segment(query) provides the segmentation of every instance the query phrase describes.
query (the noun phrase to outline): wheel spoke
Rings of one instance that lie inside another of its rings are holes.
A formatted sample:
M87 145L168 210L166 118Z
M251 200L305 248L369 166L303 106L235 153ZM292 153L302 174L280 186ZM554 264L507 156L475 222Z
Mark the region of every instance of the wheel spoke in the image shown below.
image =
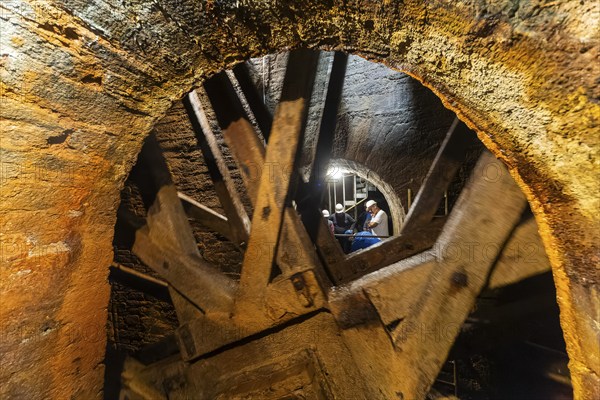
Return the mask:
M404 398L424 398L440 369L464 320L474 305L475 299L487 281L492 266L523 212L526 202L520 190L501 163L487 152L480 159L469 182L460 197L433 250L402 261L384 270L373 273L353 282L346 289L338 289L330 295L331 309L343 328L344 336L360 367L368 368L372 361L373 348L386 357L381 357L377 386L386 388L392 394L402 393ZM493 179L486 178L486 168L495 167L502 172ZM419 374L414 374L414 360L419 360Z
M365 274L372 272L429 249L435 244L437 238L442 230L445 219L437 219L420 228L404 233L389 240L380 242L366 249L360 250L353 253L346 257L342 262L330 265L336 284L342 284L348 282Z
M314 204L318 204L322 198L326 174L333 149L333 145L341 96L347 68L348 57L345 53L336 52L333 59L322 118L320 124L314 160L312 167L309 181L305 191L307 195L300 204L302 211L309 210L315 210Z
M235 243L235 238L232 234L227 218L206 206L196 201L190 197L180 192L177 193L177 194L188 217L193 219L207 228L212 230L222 235Z
M153 202L149 209L145 225L136 230L132 250L144 263L162 276L175 289L195 305L206 312L227 312L231 309L236 288L233 281L219 273L217 269L205 262L200 256L195 239L174 185L171 179L169 170L155 137L151 134L142 150L141 157L142 165L151 177L157 191ZM140 226L135 221L133 226ZM124 219L132 221L131 217Z
M504 247L492 272L488 286L492 289L518 282L522 280L551 270L550 262L546 253L534 218L532 215L516 227L510 239Z
M316 205L321 203L325 185L325 172L327 171L332 151L339 106L341 99L343 84L345 79L348 56L340 52L336 52L333 59L323 113L321 120L314 159L308 184L301 186L300 200L298 205L303 221L312 240L316 243L318 251L330 274L335 276L337 271L333 271L335 265L339 265L345 257L339 244L331 234L328 227Z
M233 73L248 104L257 122L257 123L266 142L270 135L273 117L264 103L260 98L259 94L250 77L247 65L244 63L240 63L233 68Z
M203 103L204 107L212 106L226 143L230 149L240 171L252 203L256 204L256 198L265 156L265 146L260 140L254 128L249 121L237 95L226 73L221 72L206 82L204 88L211 105Z
M456 116L441 146L415 199L413 204L406 217L401 233L416 229L429 223L434 215L445 192L464 161L466 155L466 151L464 130L459 127L459 121Z
M183 102L197 139L212 180L214 185L215 190L230 224L231 235L236 238L236 244L247 243L250 227L250 221L237 192L233 181L231 177L207 118L197 94L193 91L184 98Z
M140 154L141 165L144 171L149 175L152 182L155 196L150 205L146 220L147 225L152 229L148 233L152 241L184 254L198 254L197 244L179 198L169 170L155 135L151 134L147 139Z
M294 171L296 155L303 132L308 104L312 87L318 54L311 51L300 50L290 54L281 99L276 111L265 159L255 203L255 211L253 215L251 235L242 268L241 285L241 296L248 301L253 301L258 293L264 292L268 283L277 247L292 175Z

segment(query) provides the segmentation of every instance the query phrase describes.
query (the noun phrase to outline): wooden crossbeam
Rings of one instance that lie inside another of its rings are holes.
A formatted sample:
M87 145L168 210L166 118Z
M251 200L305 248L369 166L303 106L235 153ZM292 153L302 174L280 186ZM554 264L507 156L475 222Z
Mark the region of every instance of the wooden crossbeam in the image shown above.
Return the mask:
M343 336L360 368L372 369L374 353L379 354L376 373L372 374L373 386L384 389L383 398L424 398L435 379L465 319L473 307L476 298L487 281L491 269L524 210L526 203L523 195L502 164L489 153L485 153L475 167L471 179L461 194L435 246L430 250L368 275L330 293L330 306L343 332ZM492 164L504 173L491 179L486 176L485 169ZM414 361L418 359L418 373L415 373Z
M198 222L207 228L212 230L220 234L235 243L235 238L232 234L227 218L183 193L179 192L177 194L188 217Z
M243 264L240 285L240 297L249 303L254 303L258 294L264 291L268 283L275 256L292 176L294 169L297 150L303 132L307 110L313 83L318 53L306 50L298 50L290 54L282 91L281 99L276 111L266 153L264 165L257 194L252 222L252 230ZM262 252L265 245L273 247L274 251ZM242 300L239 304L245 304Z
M196 92L192 90L183 100L184 105L197 139L216 192L229 222L231 234L235 239L236 243L240 245L247 243L250 227L250 221L237 191L219 147L206 115Z
M221 273L214 267L210 265L198 255L188 254L182 254L170 248L163 247L153 239L152 235L156 232L165 236L174 233L170 230L156 229L156 225L152 227L146 226L136 232L136 239L132 250L143 262L159 274L184 297L206 313L217 313L228 314L232 309L236 288L235 283Z
M260 140L254 128L249 121L238 97L226 73L223 71L204 83L204 88L212 106L225 140L235 159L242 176L250 198L253 204L255 204L261 175L266 167L266 173L273 174L277 171L270 171L268 166L264 166L265 152L265 146Z
M434 244L443 226L445 219L432 219L444 193L463 162L466 153L464 143L464 132L458 128L459 120L455 118L434 160L409 212L399 235L363 250L351 254L344 259L327 265L336 284L345 283L363 274L371 272L428 249Z
M265 141L268 141L271 129L272 121L273 118L260 96L250 76L247 65L244 63L240 63L233 68L233 73L250 108L258 124Z
M455 117L419 191L416 196L412 205L408 212L401 230L401 234L425 225L430 222L439 205L444 193L461 166L464 162L466 154L465 137L463 129L456 129L459 125L459 119Z
M151 135L147 140L141 152L141 165L152 179L157 190L154 200L147 213L146 224L136 230L132 250L144 263L162 276L176 291L205 312L228 313L232 308L236 287L235 283L225 276L219 273L217 269L206 262L200 256L195 239L175 187L171 179L169 170L155 137ZM127 217L124 222L133 221L135 226L139 226L132 217Z

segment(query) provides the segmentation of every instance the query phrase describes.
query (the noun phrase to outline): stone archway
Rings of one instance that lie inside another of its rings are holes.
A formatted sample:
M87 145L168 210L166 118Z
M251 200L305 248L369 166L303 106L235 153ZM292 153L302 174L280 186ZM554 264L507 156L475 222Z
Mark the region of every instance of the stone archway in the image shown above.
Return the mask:
M103 336L108 296L107 271L99 266L108 265L119 190L147 133L173 101L210 74L249 57L303 46L345 50L411 74L433 90L509 168L532 204L553 268L577 398L595 398L598 386L598 239L598 124L598 26L599 5L573 1L515 6L510 2L405 2L361 3L304 1L295 3L263 2L204 3L169 1L162 5L106 3L94 5L56 1L42 3L31 1L2 3L2 179L2 309L3 339L2 394L11 397L100 397L102 379Z
M405 209L401 201L393 187L382 178L377 172L372 170L365 166L351 160L335 159L331 161L331 163L346 172L349 172L358 176L374 184L383 195L389 206L393 225L394 231L390 233L395 235L399 233L403 221L406 214Z

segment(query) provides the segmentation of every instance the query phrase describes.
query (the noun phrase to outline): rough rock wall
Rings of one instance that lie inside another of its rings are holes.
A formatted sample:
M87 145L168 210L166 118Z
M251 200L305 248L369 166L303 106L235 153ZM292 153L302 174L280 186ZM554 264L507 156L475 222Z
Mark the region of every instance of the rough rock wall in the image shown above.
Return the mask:
M416 195L440 146L454 119L454 114L443 106L440 100L432 92L410 76L354 56L349 59L348 69L339 114L334 153L334 157L353 161L376 172L383 181L390 185L399 197L404 210L408 211L408 188L412 193L412 199ZM466 134L465 146L469 146L470 152L476 159L480 145L474 134ZM467 171L461 171L461 179L466 175ZM453 193L452 202L457 194ZM453 192L457 192L456 188L452 187ZM467 130L464 126L459 129Z
M407 212L409 188L414 198L455 116L429 89L410 76L356 56L350 56L348 63L338 114L332 158L351 161L378 175L399 198L400 206ZM285 52L261 58L250 60L248 64L254 84L272 114L280 97L287 58ZM316 107L312 107L309 114L310 122L305 140L305 151L315 144L312 135L317 134L323 102ZM465 146L469 146L470 166L480 153L481 146L474 133L465 133ZM457 197L459 183L468 176L468 165L460 171L460 178L451 189L451 203ZM304 157L307 164L312 161L310 153ZM320 168L322 174L327 174L326 168ZM467 127L461 126L462 131L468 131ZM324 52L324 59L331 56ZM328 72L324 69L318 72Z
M120 354L132 354L149 345L165 339L167 335L173 333L178 324L175 310L168 296L168 291L165 287L162 293L154 293L144 288L138 288L114 279L111 283L111 299L108 307L108 346ZM139 261L131 258L129 254L120 254L118 259L123 260L129 259L129 262L125 261L124 265L131 268L139 269ZM114 364L112 368L118 368Z
M120 189L145 136L174 100L207 76L238 61L287 48L302 46L343 49L408 72L427 85L474 130L489 148L507 164L531 202L553 267L563 327L569 351L575 392L578 398L598 398L600 370L598 343L598 161L599 77L598 3L569 0L558 2L492 0L351 2L305 0L292 3L271 1L201 2L194 0L169 0L162 3L67 0L43 1L4 2L0 5L2 118L0 122L2 157L1 217L2 249L1 309L2 339L1 397L18 398L92 398L101 396L106 308L108 301L107 269L97 266L110 264L112 235Z
M178 325L176 314L169 297L168 288L155 285L146 286L144 281L136 280L127 274L119 273L113 269L110 278L111 290L110 301L108 305L108 316L107 333L109 350L121 353L134 352L146 345L157 342L167 334L172 332ZM143 264L131 250L132 243L134 239L134 231L118 219L113 240L114 258L113 268L122 266L133 269L141 273L156 279L161 280L160 276ZM121 203L119 207L141 218L145 218L146 212L140 190L136 181L142 173L138 168L134 167L121 193Z

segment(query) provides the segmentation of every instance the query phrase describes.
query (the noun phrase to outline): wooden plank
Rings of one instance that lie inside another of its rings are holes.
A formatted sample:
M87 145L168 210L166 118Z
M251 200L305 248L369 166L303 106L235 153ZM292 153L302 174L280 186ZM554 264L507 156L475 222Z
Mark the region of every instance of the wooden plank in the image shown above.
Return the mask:
M177 192L178 196L185 211L188 217L198 222L207 228L212 230L232 241L235 239L231 232L227 218L213 210L196 201L183 193Z
M169 294L174 306L180 323L186 322L193 318L197 318L203 315L202 310L188 300L182 295L172 286L167 284ZM146 224L145 220L135 215L123 207L120 207L118 211L118 223L123 224L121 229L125 229L131 232L133 236L132 243L132 248L135 241L135 232L145 226ZM154 267L153 270L157 271ZM154 251L159 251L158 249Z
M169 294L170 292L171 299L177 315L178 321L180 325L188 322L191 320L203 317L205 315L203 311L172 287L170 287Z
M247 65L244 63L240 63L233 68L233 73L248 104L257 122L265 141L268 141L270 134L273 117L267 108L260 96L250 77Z
M343 287L333 290L329 295L332 312L343 329L343 336L360 367L372 384L384 390L383 398L424 398L442 366L463 322L473 307L475 299L487 281L492 266L521 216L526 204L523 194L501 163L487 152L482 156L473 172L473 176L461 194L435 246L429 251L370 274ZM489 180L483 171L492 164L504 172L496 179ZM418 369L413 365L418 359Z
M213 132L199 99L197 93L194 91L188 94L183 100L184 105L196 136L206 164L213 181L214 188L224 210L230 226L231 235L236 238L236 244L241 245L247 243L250 227L250 221L237 192L233 181L230 175L229 170L224 160Z
M337 240L330 235L329 229L320 211L315 205L320 204L326 186L325 177L332 151L339 106L347 67L348 56L340 52L336 52L333 59L322 118L320 124L314 159L308 183L300 187L300 195L298 200L298 208L302 216L303 222L312 240L316 243L319 254L331 277L336 275L337 271L333 271L335 265L339 265L344 258L344 254Z
M327 271L332 281L337 283L337 278L340 274L336 267L343 265L346 256L345 255L338 241L332 235L326 220L322 217L322 213L318 221L317 234L315 242L320 255L324 263L327 267Z
M177 192L173 183L170 172L155 135L150 135L144 144L140 155L141 167L145 173L150 176L155 192L155 196L147 211L146 224L150 227L157 227L148 231L149 237L154 241L184 254L198 254L197 244L186 215L177 196Z
M403 259L422 252L432 247L435 243L442 229L445 222L445 218L439 218L432 221L425 225L418 228L399 235L388 240L382 241L368 248L354 252L349 255L341 262L335 263L330 265L330 269L334 276L336 284L341 284L346 283L363 275L377 270L397 262Z
M216 116L224 138L227 145L231 151L241 173L250 198L253 204L256 202L259 181L264 168L265 147L249 121L244 110L226 73L222 72L204 83L204 89ZM275 173L267 168L268 173ZM203 107L209 107L205 103Z
M308 182L314 164L317 146L323 120L325 110L327 106L327 96L331 97L331 94L329 85L332 74L333 61L335 57L335 52L321 51L319 55L319 59L316 71L314 89L311 95L308 111L308 117L303 139L301 143L301 149L298 156L300 161L297 170L302 182Z
M155 137L151 135L143 146L140 158L142 166L150 176L157 190L153 203L147 211L146 224L136 230L132 250L144 263L162 276L176 290L196 306L206 312L227 313L232 307L236 285L214 267L205 262L201 257L191 228L175 187L171 179L169 170ZM125 222L132 221L138 226L133 217L126 217Z
M240 294L243 300L237 304L246 307L251 307L248 303L261 302L259 294L263 292L267 286L276 252L291 179L294 169L296 155L305 122L308 102L311 93L318 53L306 50L299 50L291 53L288 63L280 102L275 114L264 165L275 172L270 174L265 167L261 175L252 223L252 230L242 268ZM261 246L273 246L275 251L262 252Z
M320 276L325 277L323 268L310 239L296 211L293 207L289 206L285 208L284 217L284 222L281 230L279 242L280 244L277 249L276 260L285 277L307 269L314 269Z
M189 361L261 332L269 328L283 324L309 312L326 307L327 303L325 292L319 286L320 277L312 270L295 273L292 277L275 280L267 289L264 295L269 320L265 320L255 310L248 315L228 319L222 318L218 319L207 316L193 319L182 322L177 334L178 340L182 349L182 356L184 360ZM248 317L252 317L252 321L248 321Z
M315 155L315 159L313 164L309 181L309 187L308 191L316 196L312 200L320 201L322 196L323 186L327 169L332 152L339 107L341 100L343 85L345 80L348 58L347 54L337 51L334 55L324 108L319 130L319 135Z
M455 117L441 146L432 164L424 181L419 190L402 226L401 233L415 229L429 223L436 211L445 192L464 161L466 154L465 137L463 129L457 129L460 121Z
M226 75L222 74L212 79L210 84L205 84L206 94L211 104L204 104L204 107L212 107L219 123L224 138L233 155L236 162L244 177L244 182L254 207L262 172L271 175L281 172L276 170L273 165L265 165L265 153L264 144L258 140L258 136L248 120L242 105ZM286 206L280 240L283 245L274 249L274 244L262 246L261 253L277 251L276 261L284 274L288 276L300 270L317 265L318 261L314 256L314 250L309 246L310 241L294 209Z
M233 281L220 273L217 269L206 262L199 255L191 254L183 254L176 250L156 241L156 237L165 236L172 234L171 229L158 229L156 225L148 226L148 225L136 232L136 239L132 250L144 263L158 273L183 296L206 313L221 313L228 314L232 309L236 287Z

